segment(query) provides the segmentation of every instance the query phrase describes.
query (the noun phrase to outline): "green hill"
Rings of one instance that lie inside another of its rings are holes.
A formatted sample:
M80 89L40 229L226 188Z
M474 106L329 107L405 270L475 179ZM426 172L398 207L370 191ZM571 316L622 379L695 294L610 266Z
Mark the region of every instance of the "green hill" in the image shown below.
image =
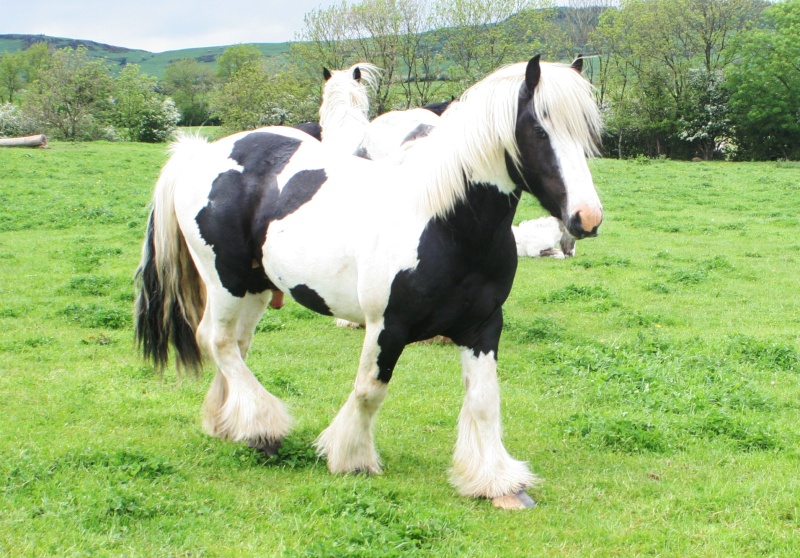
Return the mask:
M144 73L161 78L168 64L173 61L181 59L192 58L203 64L208 64L215 67L217 60L224 50L231 45L177 50L154 53L145 50L131 49L89 41L39 35L6 34L0 36L0 53L20 51L38 42L46 42L53 48L58 48L83 46L87 48L89 56L93 58L107 60L112 66L121 67L127 64L138 64ZM281 58L289 51L289 43L261 43L254 45L267 57Z

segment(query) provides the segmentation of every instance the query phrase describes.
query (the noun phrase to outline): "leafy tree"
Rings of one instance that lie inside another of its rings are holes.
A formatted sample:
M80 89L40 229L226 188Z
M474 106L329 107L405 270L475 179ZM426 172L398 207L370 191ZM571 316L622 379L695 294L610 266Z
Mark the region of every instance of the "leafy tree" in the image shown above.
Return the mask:
M99 137L105 117L110 106L112 81L109 70L102 61L90 61L85 46L73 50L67 47L54 52L48 66L39 73L35 81L29 86L25 99L25 107L57 136L66 139L91 139Z
M435 8L443 25L447 30L443 46L444 55L454 63L454 77L468 85L473 83L498 66L513 59L516 52L515 43L500 24L529 7L528 0L439 0Z
M30 83L36 80L38 74L48 66L51 59L51 54L49 46L46 42L42 41L34 44L30 46L22 52L24 60L24 76L26 83Z
M260 61L263 57L262 53L255 45L249 44L240 44L231 46L225 49L217 61L217 75L223 82L228 81L243 67L251 63Z
M221 89L215 99L214 112L220 119L227 130L232 131L252 129L268 125L293 124L318 119L319 100L308 83L299 80L292 71L271 71L262 63L253 62L241 67Z
M732 122L730 117L729 92L723 85L723 77L720 71L709 74L703 69L698 69L691 72L688 87L687 103L682 112L680 137L696 147L699 154L704 160L711 160L724 144L729 143L733 135Z
M779 158L800 159L800 40L800 0L790 0L769 7L764 14L767 26L744 33L738 38L735 48L736 54L735 63L728 68L727 76L731 97L730 101L735 127L735 141L739 151L738 157L746 159L770 159Z
M180 111L182 125L199 125L208 121L211 117L210 104L216 81L212 71L206 66L193 59L181 59L170 63L166 69L162 81L164 89L172 98Z
M138 65L127 65L114 82L113 106L110 112L110 120L113 125L122 130L127 140L153 143L166 141L175 129L180 116L175 104L158 93L156 79L140 72Z
M443 71L443 58L440 52L441 34L432 30L440 27L436 14L427 0L407 1L403 3L400 10L402 35L399 47L400 68L404 70L399 81L404 97L403 109L425 105L435 100L434 96L442 90L441 82L437 81Z
M42 42L35 44L23 51L7 52L0 54L0 101L5 100L10 103L15 102L15 97L29 82L33 81L40 70L46 66L50 58L50 53L46 43Z
M290 56L294 63L298 65L309 79L319 79L323 67L336 70L348 67L351 61L356 63L353 42L356 38L349 18L350 8L349 4L344 0L339 4L335 4L325 8L317 8L307 13L304 17L303 29L298 33L296 42L292 43L290 50Z
M697 126L692 130L680 129L691 121L698 124L696 106L699 100L690 83L697 70L702 70L705 76L715 76L729 63L731 38L753 26L764 5L763 0L623 0L618 10L606 10L590 42L605 54L605 68L601 69L599 86L612 116L610 131L616 126L617 142L620 156L625 144L636 153L652 155L688 155L692 143L684 141L689 137L697 138ZM623 136L636 140L631 143L623 142ZM623 87L624 95L619 93L617 87Z
M5 52L0 55L0 102L4 101L13 104L15 95L23 88L24 84L23 78L24 70L24 59L21 52Z

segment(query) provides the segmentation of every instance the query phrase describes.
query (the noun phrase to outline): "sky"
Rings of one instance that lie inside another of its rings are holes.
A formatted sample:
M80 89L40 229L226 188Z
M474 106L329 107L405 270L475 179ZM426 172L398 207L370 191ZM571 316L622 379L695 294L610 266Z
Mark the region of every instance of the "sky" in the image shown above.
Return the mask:
M297 33L301 31L305 14L315 9L337 4L340 0L133 0L124 2L117 0L35 0L24 2L12 0L0 0L0 34L40 34L57 37L86 40L156 53L172 50L212 46L224 46L245 43L273 43L294 40Z

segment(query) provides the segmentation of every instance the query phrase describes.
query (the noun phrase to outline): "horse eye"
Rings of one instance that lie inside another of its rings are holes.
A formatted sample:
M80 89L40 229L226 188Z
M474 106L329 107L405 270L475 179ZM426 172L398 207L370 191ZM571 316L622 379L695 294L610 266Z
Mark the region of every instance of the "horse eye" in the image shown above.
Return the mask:
M547 139L548 135L546 131L540 126L534 126L534 132L537 138L542 139Z

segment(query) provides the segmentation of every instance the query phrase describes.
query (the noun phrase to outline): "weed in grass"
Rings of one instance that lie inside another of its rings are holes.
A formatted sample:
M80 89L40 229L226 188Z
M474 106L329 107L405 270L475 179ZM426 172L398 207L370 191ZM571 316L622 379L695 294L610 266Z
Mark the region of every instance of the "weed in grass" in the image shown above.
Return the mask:
M660 294L669 294L673 291L669 286L663 283L659 282L655 282L649 284L644 287L645 290L655 293Z
M541 316L537 316L527 322L522 322L518 320L508 319L504 323L503 335L520 343L527 343L556 341L562 336L562 329L557 325L555 321L549 318Z
M29 352L36 349L43 348L56 344L56 339L49 336L37 335L19 340L9 341L4 342L2 345L3 350L21 352Z
M0 318L17 318L23 315L23 310L19 308L5 307L0 308Z
M603 287L596 285L582 285L570 284L555 290L543 296L540 301L548 304L572 302L582 302L607 299L612 295Z
M75 250L73 261L77 271L82 272L90 272L97 268L102 260L108 258L121 255L123 251L119 248L104 248L91 245L92 239L83 239L80 247Z
M74 291L83 296L106 296L111 290L113 283L113 279L107 276L89 275L78 275L70 279L67 285L68 289Z
M730 338L727 353L740 360L757 366L763 370L778 370L795 372L800 371L800 353L793 347L787 344L769 340L760 340L750 336L741 335Z
M770 426L756 422L748 421L730 416L726 411L719 409L713 409L707 413L698 417L687 427L687 431L694 436L701 436L707 438L717 438L724 437L730 439L741 451L760 451L775 450L780 448L780 442Z
M663 433L658 430L653 424L635 421L624 418L612 418L589 415L573 415L568 418L564 427L565 436L584 440L590 447L608 449L625 453L637 453L646 452L663 453L670 449Z
M429 555L431 550L455 534L449 518L430 514L423 509L419 510L407 497L392 490L384 490L356 485L327 490L324 504L310 512L330 528L318 531L316 539L301 550L287 552L284 556L325 557L397 557Z
M684 286L696 286L705 283L708 279L708 272L703 269L680 269L669 274L668 279L669 282L678 284Z
M578 259L574 261L574 265L588 269L600 267L605 267L624 268L630 266L631 262L629 258L617 256L605 256L605 257L594 259L586 258L588 259Z
M269 465L274 465L288 469L304 469L312 467L324 468L324 463L322 459L318 457L313 443L314 435L309 429L301 432L292 432L283 442L278 451L277 456L269 457L266 462Z
M97 304L91 304L83 305L70 303L58 313L71 322L76 323L83 327L95 328L121 329L128 326L132 320L130 311L114 307L109 307Z
M265 383L265 387L274 394L280 397L295 396L302 396L303 393L295 381L279 374L269 378Z

